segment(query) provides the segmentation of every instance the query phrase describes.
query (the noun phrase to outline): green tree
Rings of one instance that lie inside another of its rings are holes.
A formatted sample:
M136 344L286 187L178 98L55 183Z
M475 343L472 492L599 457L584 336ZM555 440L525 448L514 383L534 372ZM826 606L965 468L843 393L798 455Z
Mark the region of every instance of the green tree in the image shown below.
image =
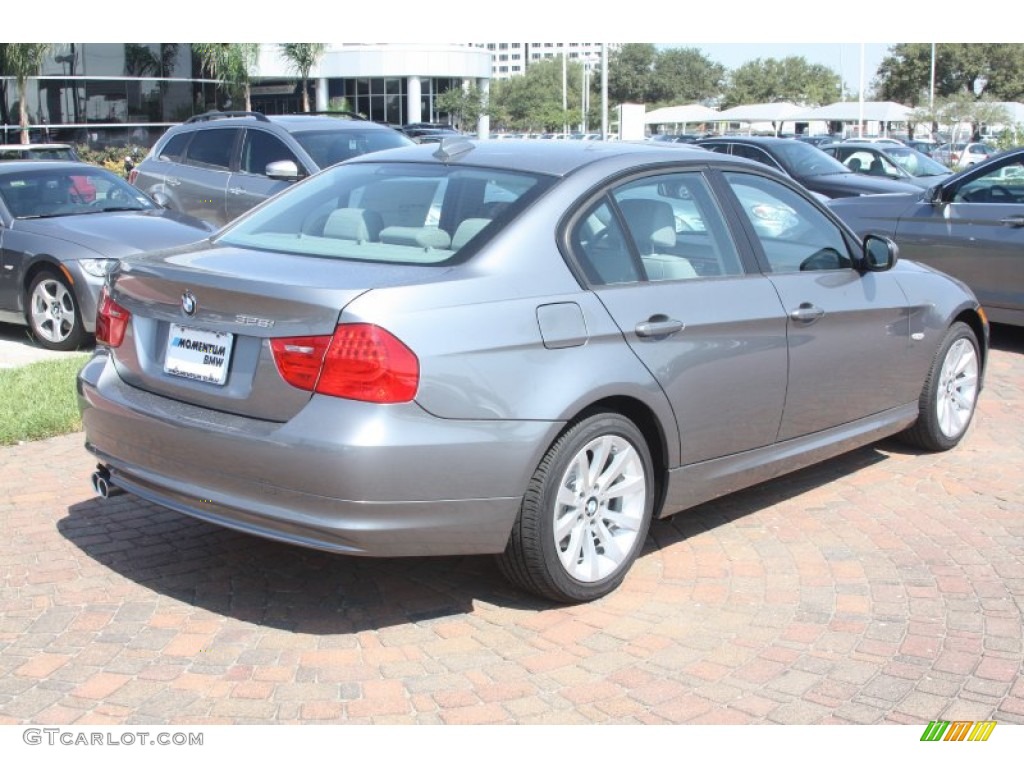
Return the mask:
M656 46L652 44L638 43L623 45L608 56L608 94L610 103L644 103L656 101L656 93L654 73L658 54Z
M676 48L661 51L656 56L651 73L651 84L649 93L657 104L667 106L703 102L716 99L722 94L726 75L726 67L711 60L696 48Z
M516 130L533 131L561 130L564 125L577 125L582 117L580 104L582 95L583 65L578 62L569 62L566 69L567 79L566 98L567 108L563 109L562 61L560 57L540 61L529 65L524 75L492 83L489 110L496 123Z
M487 100L477 86L473 83L468 89L452 88L439 95L435 100L435 106L438 111L448 114L453 125L460 130L474 129L481 116L487 114Z
M297 73L301 80L302 90L303 112L309 112L310 108L308 92L308 83L310 71L316 67L326 50L326 44L304 43L283 43L277 44L283 57L291 69Z
M232 100L241 97L244 101L244 107L247 112L251 109L251 93L250 88L251 74L257 64L259 53L259 43L203 43L192 45L194 51L200 58L202 70L212 78L221 81Z
M744 104L764 103L786 101L808 106L824 104L839 100L842 94L841 79L837 73L820 64L809 64L803 56L780 59L755 59L744 64L731 72L723 104L728 107Z
M986 94L997 101L1017 101L1024 97L1024 44L937 43L935 47L935 97L940 98L964 94L981 96ZM931 77L932 45L927 43L905 43L892 46L878 68L874 82L874 89L879 98L919 107L930 97Z
M20 140L23 145L29 143L29 117L27 101L27 82L29 78L38 75L46 56L54 45L50 43L0 43L0 74L14 77L18 94L19 108L19 123L21 130Z

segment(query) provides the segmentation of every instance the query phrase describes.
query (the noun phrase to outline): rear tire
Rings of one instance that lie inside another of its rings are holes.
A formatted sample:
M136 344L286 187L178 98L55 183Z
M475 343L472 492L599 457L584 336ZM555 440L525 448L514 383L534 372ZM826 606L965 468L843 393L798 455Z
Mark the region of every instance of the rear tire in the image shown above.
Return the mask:
M504 553L498 557L499 568L508 579L523 589L557 602L585 602L605 596L618 587L642 548L650 523L655 495L653 465L644 436L632 422L617 413L599 413L573 425L552 445L533 475Z
M900 435L906 442L929 451L946 451L957 445L966 433L975 412L980 383L981 363L977 337L969 326L962 322L956 322L951 326L937 351L919 399L919 416L915 424Z

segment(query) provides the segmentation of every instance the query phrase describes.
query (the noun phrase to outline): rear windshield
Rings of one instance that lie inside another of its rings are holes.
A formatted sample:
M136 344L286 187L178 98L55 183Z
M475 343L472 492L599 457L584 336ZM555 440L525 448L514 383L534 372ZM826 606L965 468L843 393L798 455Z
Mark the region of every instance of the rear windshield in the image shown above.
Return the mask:
M366 153L409 145L413 142L404 135L392 130L365 130L354 129L350 130L313 130L293 132L293 136L314 161L320 169Z
M288 190L237 222L216 239L218 243L248 248L332 258L385 263L444 265L459 261L491 237L553 182L549 177L498 169L472 168L435 164L397 163L360 163L331 168Z

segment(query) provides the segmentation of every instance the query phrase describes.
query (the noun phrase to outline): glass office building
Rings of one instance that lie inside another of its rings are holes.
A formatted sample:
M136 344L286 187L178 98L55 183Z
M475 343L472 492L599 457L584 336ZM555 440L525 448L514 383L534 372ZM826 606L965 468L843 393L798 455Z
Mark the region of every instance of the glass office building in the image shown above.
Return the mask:
M44 60L39 75L28 79L26 97L32 140L66 141L97 146L132 144L151 145L167 127L211 109L242 109L244 105L230 102L225 90L201 71L201 63L189 44L165 43L56 43ZM310 75L310 91L314 110L327 110L342 97L349 108L371 119L396 125L447 118L434 105L437 95L472 82L485 89L491 72L491 54L465 45L330 44L316 69ZM301 86L294 72L273 45L262 45L256 70L251 77L251 109L273 115L301 111ZM3 143L19 142L19 96L14 77L0 77L0 127Z

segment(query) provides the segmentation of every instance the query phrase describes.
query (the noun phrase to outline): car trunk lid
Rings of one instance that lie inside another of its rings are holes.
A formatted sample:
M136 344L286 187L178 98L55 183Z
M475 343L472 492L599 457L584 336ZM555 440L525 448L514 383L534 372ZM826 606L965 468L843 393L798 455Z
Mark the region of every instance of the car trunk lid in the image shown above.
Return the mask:
M114 279L110 297L131 314L123 343L111 350L119 374L125 382L137 388L205 408L233 414L279 422L288 420L310 400L311 392L285 382L274 356L272 340L300 337L332 336L343 308L357 296L374 289L437 278L448 270L401 265L369 264L214 246L139 257L124 263Z

